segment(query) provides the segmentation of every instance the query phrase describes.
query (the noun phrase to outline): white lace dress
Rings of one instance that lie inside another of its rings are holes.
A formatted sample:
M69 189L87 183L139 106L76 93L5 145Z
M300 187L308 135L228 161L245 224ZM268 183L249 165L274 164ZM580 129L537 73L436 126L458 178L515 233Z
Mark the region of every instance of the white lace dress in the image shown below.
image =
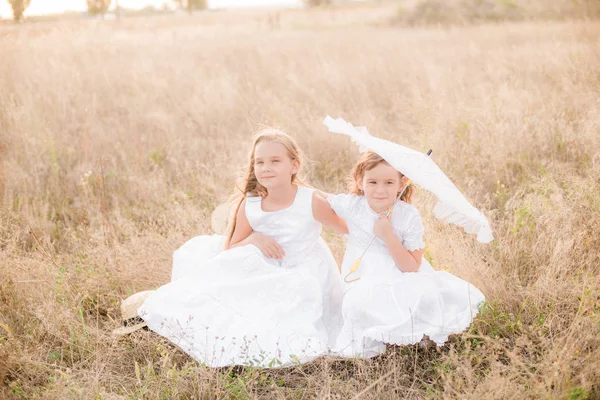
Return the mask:
M339 332L341 289L341 281L336 263L327 246L320 236L321 226L312 216L312 202L313 190L299 186L293 204L285 209L273 212L262 212L260 197L247 197L245 213L254 231L274 238L284 249L286 256L281 261L265 257L257 247L249 245L222 251L224 236L199 236L188 241L174 253L172 282L161 287L147 299L138 312L152 330L167 338L200 362L213 367L231 365L250 365L264 367L277 367L306 362L328 352Z
M344 295L342 303L343 325L334 351L342 357L372 357L385 351L385 343L403 345L419 342L426 334L439 345L443 344L451 333L461 332L469 326L485 298L479 290L467 282L447 272L436 271L424 258L418 273L405 273L398 269L383 242L377 237L363 257L357 272L348 278L361 277L357 282L343 284ZM328 200L335 212L346 220L349 229L348 242L342 265L342 277L346 276L352 264L358 259L373 235L373 227L379 215L372 210L363 196L341 194L329 196ZM394 232L406 249L412 251L424 248L423 235L424 231L418 211L408 203L398 202L393 211L392 224Z

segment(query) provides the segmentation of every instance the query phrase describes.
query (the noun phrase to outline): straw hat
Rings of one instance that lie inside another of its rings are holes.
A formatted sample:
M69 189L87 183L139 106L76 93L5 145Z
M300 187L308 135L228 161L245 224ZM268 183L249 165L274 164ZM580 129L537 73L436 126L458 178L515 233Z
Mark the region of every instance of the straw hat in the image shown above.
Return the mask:
M154 290L149 290L134 294L121 302L121 312L123 323L123 327L116 329L112 332L113 336L120 337L134 332L147 326L146 322L138 316L137 311ZM214 210L211 216L211 227L216 234L224 234L226 230L229 220L233 218L233 213L236 209L229 203L222 203Z
M113 336L123 336L134 332L142 328L146 327L147 323L138 316L137 311L148 297L155 291L153 290L148 290L134 294L121 302L121 313L124 327L116 329L112 332Z
M225 234L229 221L233 218L233 214L235 211L235 206L231 204L226 202L221 204L214 209L211 215L211 227L213 231L217 234Z

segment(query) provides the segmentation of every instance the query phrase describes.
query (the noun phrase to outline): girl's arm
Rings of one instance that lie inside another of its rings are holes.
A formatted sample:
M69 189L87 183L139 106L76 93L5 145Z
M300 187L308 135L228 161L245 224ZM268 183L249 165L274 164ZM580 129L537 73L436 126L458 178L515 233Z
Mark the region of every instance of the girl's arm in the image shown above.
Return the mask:
M421 249L413 251L409 251L405 249L400 240L394 233L392 227L389 217L381 214L375 224L374 228L374 232L378 237L382 239L393 259L397 267L404 272L416 272L419 270L421 263L423 250Z
M228 248L232 248L236 247L241 246L249 243L244 243L253 232L253 230L245 214L245 209L246 199L244 199L239 206L236 218L234 231L230 240Z
M263 254L267 257L278 259L282 259L285 255L285 253L279 244L273 239L265 235L253 231L253 230L245 214L245 204L246 200L244 199L241 204L236 217L236 224L228 249L243 246L248 244L252 244L259 248Z
M313 213L313 217L324 226L332 229L336 232L342 234L348 234L348 229L345 221L335 213L327 201L315 192L313 195L312 207Z

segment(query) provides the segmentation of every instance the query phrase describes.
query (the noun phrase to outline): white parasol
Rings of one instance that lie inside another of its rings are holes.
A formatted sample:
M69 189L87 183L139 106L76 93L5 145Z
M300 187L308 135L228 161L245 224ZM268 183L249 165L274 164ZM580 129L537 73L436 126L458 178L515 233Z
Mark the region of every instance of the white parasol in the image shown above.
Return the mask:
M328 128L330 132L348 135L359 145L362 151L369 149L378 154L392 166L418 185L435 194L439 200L434 209L434 215L439 219L462 227L468 234L476 234L478 242L489 243L494 239L489 223L485 215L471 204L430 157L425 154L389 141L370 135L365 127L355 127L341 118L335 119L327 116L323 122Z

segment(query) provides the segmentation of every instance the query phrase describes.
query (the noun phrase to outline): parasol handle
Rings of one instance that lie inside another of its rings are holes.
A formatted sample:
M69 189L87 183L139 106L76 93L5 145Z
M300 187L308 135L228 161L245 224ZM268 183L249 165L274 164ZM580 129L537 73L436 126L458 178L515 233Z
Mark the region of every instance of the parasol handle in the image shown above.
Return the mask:
M348 278L351 274L355 273L362 260L362 256L356 260L352 265L348 273L344 278L344 281L348 283L351 283L360 280L360 277L352 279L348 279Z

